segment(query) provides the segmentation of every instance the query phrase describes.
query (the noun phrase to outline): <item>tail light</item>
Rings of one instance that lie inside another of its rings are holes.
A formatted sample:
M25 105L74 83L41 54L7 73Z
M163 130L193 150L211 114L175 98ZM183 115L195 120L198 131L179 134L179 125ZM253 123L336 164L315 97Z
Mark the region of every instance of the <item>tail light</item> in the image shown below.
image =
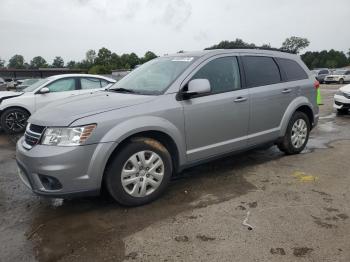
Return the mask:
M315 80L314 84L314 88L317 89L321 86L320 85L319 81Z

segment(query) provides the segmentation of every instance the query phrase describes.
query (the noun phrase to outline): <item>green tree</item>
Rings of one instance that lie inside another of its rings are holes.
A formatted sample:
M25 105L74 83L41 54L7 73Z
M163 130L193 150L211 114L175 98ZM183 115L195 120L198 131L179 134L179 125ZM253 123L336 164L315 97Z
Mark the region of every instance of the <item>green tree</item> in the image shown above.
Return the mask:
M332 50L326 51L328 50L324 50L320 52L313 52L309 51L300 56L304 62L310 69L326 67L329 68L337 68L346 66L349 62L348 59L344 53L344 52L331 49Z
M150 51L147 51L144 56L142 60L143 63L147 62L153 59L157 58L157 55L154 53Z
M91 67L88 72L90 74L111 74L111 70L108 66L100 65L95 65Z
M237 38L233 41L229 41L225 40L226 41L221 41L219 44L211 46L212 47L205 48L205 50L216 49L231 49L248 48L255 48L256 46L255 44L251 43L250 44L243 41L242 39Z
M44 68L48 67L48 65L46 61L43 57L39 56L37 56L33 58L30 63L31 68Z
M303 49L309 46L310 43L308 39L294 36L291 37L286 39L282 44L282 45L281 49L285 51L297 54Z
M16 54L16 55L13 56L9 61L8 67L11 68L19 69L23 69L24 67L24 57L21 55Z
M132 69L136 67L136 66L140 64L140 59L135 53L131 53L129 56L128 62L127 62L130 66Z
M95 50L90 49L90 50L87 51L85 56L85 60L86 60L88 64L93 65L95 62L96 57L96 53Z
M67 63L67 68L71 69L75 69L77 65L78 64L74 61L72 60Z
M110 65L112 69L118 69L122 68L120 56L113 52L111 55L110 61Z
M58 56L56 56L54 60L53 59L52 67L57 68L63 68L64 66L64 61L62 57Z
M109 66L110 64L111 57L112 53L111 51L104 47L100 49L99 49L95 62L95 64L100 65Z

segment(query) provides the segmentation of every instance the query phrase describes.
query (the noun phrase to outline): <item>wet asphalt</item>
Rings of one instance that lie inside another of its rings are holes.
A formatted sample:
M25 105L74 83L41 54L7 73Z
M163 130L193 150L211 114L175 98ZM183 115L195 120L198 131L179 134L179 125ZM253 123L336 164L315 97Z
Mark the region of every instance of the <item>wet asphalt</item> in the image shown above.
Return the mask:
M295 156L285 156L274 147L259 149L228 157L184 171L179 177L171 182L169 189L159 200L145 206L134 208L124 208L104 197L74 199L70 200L48 199L36 196L26 189L17 176L15 157L15 138L0 134L0 261L276 261L350 261L350 176L349 165L350 143L350 115L336 115L332 107L332 98L338 87L334 85L322 85L321 89L325 105L320 106L321 114L319 125L313 130L307 147L303 153Z

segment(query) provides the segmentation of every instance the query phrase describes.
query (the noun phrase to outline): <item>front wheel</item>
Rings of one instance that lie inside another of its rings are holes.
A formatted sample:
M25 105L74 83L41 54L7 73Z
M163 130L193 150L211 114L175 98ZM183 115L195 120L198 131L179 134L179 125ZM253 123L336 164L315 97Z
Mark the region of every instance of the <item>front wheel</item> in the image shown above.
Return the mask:
M310 130L310 122L306 114L302 112L297 111L293 115L288 125L285 135L279 143L277 144L279 149L283 152L289 155L293 154L297 154L303 151L308 141Z
M344 79L340 79L339 82L339 84L344 84Z
M111 160L111 162L107 168L105 175L105 184L110 195L118 202L123 205L130 206L136 206L148 203L159 197L164 191L170 180L173 170L171 157L167 149L159 142L150 138L134 138L120 149Z
M30 115L29 114L26 110L19 108L12 108L5 110L1 116L0 120L2 129L8 134L16 134L24 132L27 124L27 121Z

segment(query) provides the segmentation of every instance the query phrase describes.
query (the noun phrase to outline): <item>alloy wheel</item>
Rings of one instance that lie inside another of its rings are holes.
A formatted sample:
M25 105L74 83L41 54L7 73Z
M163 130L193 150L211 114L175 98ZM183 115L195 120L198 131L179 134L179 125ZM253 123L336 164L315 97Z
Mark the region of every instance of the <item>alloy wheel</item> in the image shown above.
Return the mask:
M303 146L307 138L307 136L308 130L307 125L304 119L300 119L296 120L292 128L291 137L291 141L294 147L298 149L299 148Z
M134 154L126 161L122 169L121 174L121 179L122 185L125 191L130 195L134 197L144 197L149 195L153 193L161 184L162 180L164 176L164 165L163 161L160 156L156 153L152 151L146 150L148 151L141 151Z
M14 132L19 132L25 129L25 128L27 121L27 115L24 113L15 111L10 113L6 116L5 121L6 127L10 130Z

